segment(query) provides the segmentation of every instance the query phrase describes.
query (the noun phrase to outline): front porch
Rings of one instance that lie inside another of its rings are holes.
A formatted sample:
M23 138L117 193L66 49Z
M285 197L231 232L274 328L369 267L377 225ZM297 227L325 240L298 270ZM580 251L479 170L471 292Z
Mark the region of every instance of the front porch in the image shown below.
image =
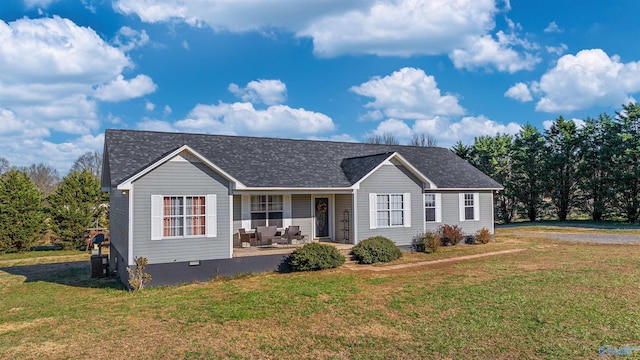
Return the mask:
M292 253L296 249L305 245L303 244L271 244L273 245L254 246L243 248L233 248L233 258L260 256L288 254ZM344 254L348 253L355 245L326 241L321 242L335 247Z

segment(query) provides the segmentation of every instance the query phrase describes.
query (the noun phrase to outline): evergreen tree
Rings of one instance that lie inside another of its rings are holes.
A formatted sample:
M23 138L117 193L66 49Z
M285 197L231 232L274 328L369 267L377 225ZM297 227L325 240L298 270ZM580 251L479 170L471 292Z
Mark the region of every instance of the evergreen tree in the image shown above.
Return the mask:
M602 221L604 216L609 212L613 202L615 193L611 186L614 182L613 174L614 168L612 160L617 148L616 143L618 135L617 126L608 114L600 114L598 119L586 118L584 127L578 131L580 145L577 182L580 191L577 197L581 208L589 212L593 221Z
M527 123L515 137L513 147L511 153L513 177L512 178L511 189L515 197L521 204L520 210L531 222L536 220L542 208L543 182L544 140L538 129Z
M46 229L45 220L45 216L42 207L41 194L29 179L25 173L14 169L10 171L0 178L0 252L20 252L28 250L43 236Z
M631 102L623 106L623 110L616 113L616 120L620 127L619 140L619 147L617 152L613 158L616 166L615 171L615 184L617 201L629 222L637 222L640 208L640 105L636 103Z
M104 206L107 200L108 194L102 192L100 186L100 181L90 172L86 168L81 172L74 171L64 178L61 184L55 192L48 197L53 230L56 236L60 238L62 242L76 248L82 248L85 243L85 235L86 231L102 214L105 210Z
M454 145L450 150L454 153L461 158L465 160L470 160L471 151L471 147L463 144L461 141L457 141Z
M576 124L572 121L566 121L561 115L544 134L546 145L546 155L544 161L544 165L546 176L544 177L545 189L550 196L558 217L559 221L566 221L568 215L574 206L575 200L577 165L578 151L579 147Z

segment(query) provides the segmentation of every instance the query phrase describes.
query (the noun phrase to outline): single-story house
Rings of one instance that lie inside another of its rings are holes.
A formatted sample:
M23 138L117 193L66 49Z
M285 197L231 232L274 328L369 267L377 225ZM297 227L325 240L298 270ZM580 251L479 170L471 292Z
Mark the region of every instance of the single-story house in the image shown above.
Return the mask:
M283 229L296 225L307 239L355 244L371 236L382 235L401 245L410 245L416 234L447 224L460 226L465 233L471 234L482 228L494 231L493 199L494 191L502 189L501 185L445 148L215 135L124 130L106 130L103 155L102 188L110 193L110 229L111 247L110 268L117 271L124 284L128 282L127 267L135 266L134 257L148 258L147 272L153 276L152 285L167 284L209 279L215 276L275 269L274 262L281 260L282 256L234 257L234 249L239 252L238 230L267 225Z

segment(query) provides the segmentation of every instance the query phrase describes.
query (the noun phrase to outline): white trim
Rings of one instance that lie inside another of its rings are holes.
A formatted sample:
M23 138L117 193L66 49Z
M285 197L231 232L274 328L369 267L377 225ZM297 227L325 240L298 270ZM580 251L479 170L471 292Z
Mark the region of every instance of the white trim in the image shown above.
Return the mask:
M234 189L234 195L269 195L300 194L306 195L311 194L325 195L338 194L351 194L353 190L353 187L319 188L306 188L276 187L245 187L241 189Z
M154 163L148 166L134 175L118 184L116 189L123 190L131 190L133 182L165 163L177 156L184 151L188 152L200 161L221 175L229 181L235 183L236 188L246 188L243 184L204 157L187 145L183 145Z
M133 251L133 217L134 211L133 213L134 207L134 189L135 188L131 187L128 192L129 200L128 199L129 208L128 231L128 257L127 261L129 266L133 266L135 264L134 260Z
M369 193L369 229L376 229L377 227L377 194L375 193Z
M403 196L403 213L404 227L411 227L411 213L412 215L411 206L411 193L404 193Z
M425 230L426 228L426 224L434 224L442 222L442 214L441 193L428 192L423 194L424 210L424 214L423 218L425 223ZM426 195L434 195L434 206L433 208L435 211L434 221L427 221L426 216Z
M161 240L163 232L163 195L151 195L151 240Z
M435 223L441 223L442 221L442 208L441 193L435 193L436 207Z
M469 193L473 192L484 191L495 191L504 190L504 186L500 188L437 188L438 191L443 191L441 192L450 191L460 192L460 191ZM433 190L431 189L426 189L428 193L428 190Z
M358 210L357 201L357 190L353 190L352 197L352 219L351 223L353 227L353 232L352 236L353 236L352 244L354 244L354 245L358 243L358 236L357 238L358 230L358 220L357 222L358 216L357 218L358 213L357 208Z
M311 239L329 239L333 240L335 237L335 228L336 224L334 224L335 220L335 199L333 194L311 194ZM328 202L329 209L329 213L327 214L329 223L328 228L329 232L328 237L318 237L316 234L316 228L315 205L315 198L327 198Z
M479 206L480 202L479 198L479 194L480 193L476 192L474 194L473 192L474 206L474 221L479 221L480 219Z
M205 237L209 238L213 238L217 237L217 194L206 194L205 213L206 211L205 220Z
M395 152L390 155L373 169L354 184L350 187L354 189L359 189L361 183L365 180L380 168L386 164L388 164L391 159L395 158L405 167L416 176L423 182L429 184L431 189L438 189L437 185L428 178L423 174L408 161L398 153Z
M233 195L229 195L228 199L229 203L229 217L230 221L229 222L229 258L233 258L233 238L234 234L233 217L233 211L234 209L233 204L234 204L233 199Z
M479 221L480 217L479 210L479 192L459 192L459 218L460 222ZM473 194L473 203L474 219L466 219L465 208L465 194Z

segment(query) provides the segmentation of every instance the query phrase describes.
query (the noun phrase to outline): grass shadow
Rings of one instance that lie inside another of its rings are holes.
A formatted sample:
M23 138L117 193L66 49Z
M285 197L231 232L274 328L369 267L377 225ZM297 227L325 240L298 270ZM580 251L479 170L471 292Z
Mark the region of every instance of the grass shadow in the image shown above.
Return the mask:
M91 275L90 261L71 261L69 262L49 263L45 264L23 265L4 267L0 267L0 272L5 272L12 275L25 277L24 282L48 282L77 287L92 288L108 288L122 290L126 290L116 277L92 278Z

